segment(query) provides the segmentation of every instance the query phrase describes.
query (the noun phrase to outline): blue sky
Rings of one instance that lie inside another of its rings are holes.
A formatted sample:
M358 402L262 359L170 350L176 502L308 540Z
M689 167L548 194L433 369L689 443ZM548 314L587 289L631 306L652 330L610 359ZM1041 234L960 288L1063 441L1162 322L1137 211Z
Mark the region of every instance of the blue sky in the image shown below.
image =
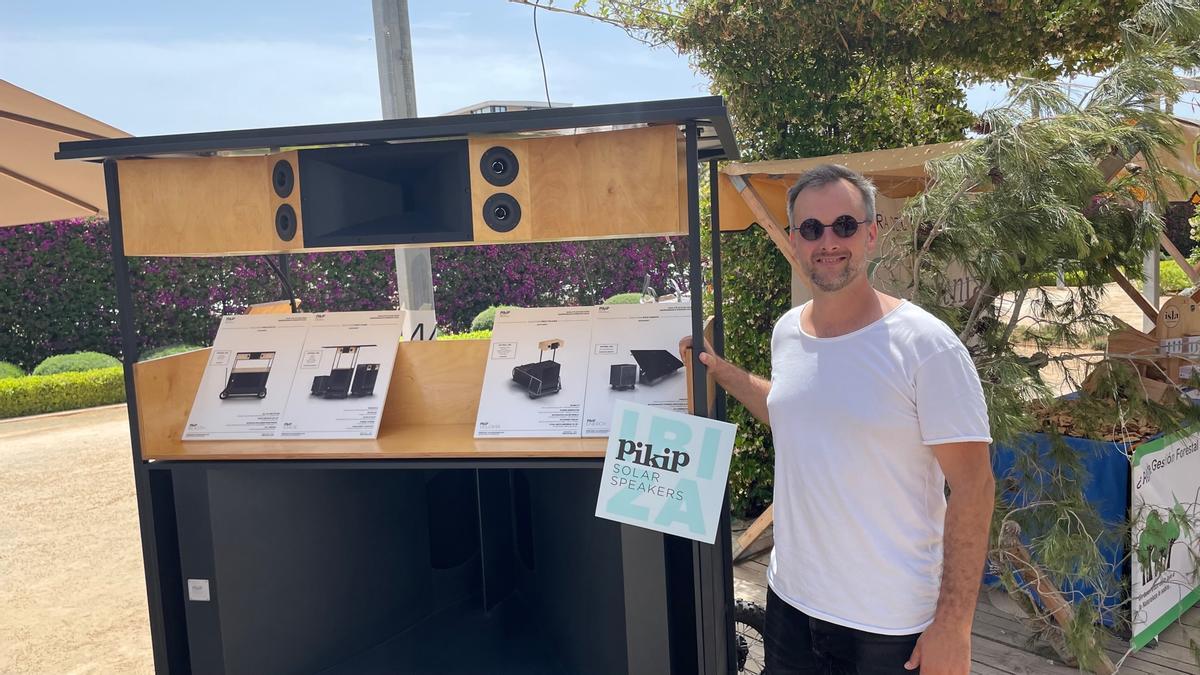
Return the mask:
M134 134L142 135L377 119L381 116L370 0L251 0L190 3L135 0L112 2L6 0L0 30L0 77ZM498 0L409 0L418 109L422 116L435 115L487 99L545 99L529 7ZM650 50L618 29L583 18L541 11L538 20L552 100L579 105L706 95L709 83L683 58L664 48ZM1003 92L985 87L972 90L968 103L977 111L1000 100Z

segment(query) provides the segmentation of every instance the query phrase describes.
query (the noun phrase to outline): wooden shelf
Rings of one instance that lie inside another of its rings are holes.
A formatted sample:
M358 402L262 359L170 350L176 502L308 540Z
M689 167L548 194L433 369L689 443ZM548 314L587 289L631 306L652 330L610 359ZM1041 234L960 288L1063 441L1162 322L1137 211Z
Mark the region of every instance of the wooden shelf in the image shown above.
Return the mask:
M372 440L280 440L268 439L261 441L183 441L156 444L143 450L143 458L157 460L202 460L209 461L242 460L423 459L591 458L603 458L607 438L579 438L473 439L474 424L440 424L396 428L381 432L379 438Z
M182 434L211 349L205 349L137 363L135 373L142 458L149 460L287 460L310 459L400 459L603 458L607 438L568 438L474 439L473 435L489 344L487 340L400 342L378 438L370 440L309 440L181 441Z

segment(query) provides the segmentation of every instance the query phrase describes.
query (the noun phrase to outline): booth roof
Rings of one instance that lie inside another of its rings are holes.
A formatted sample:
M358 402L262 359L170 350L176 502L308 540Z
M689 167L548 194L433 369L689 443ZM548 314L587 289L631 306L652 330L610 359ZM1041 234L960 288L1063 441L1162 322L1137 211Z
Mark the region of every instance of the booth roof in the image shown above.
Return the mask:
M758 220L729 181L729 176L740 176L754 186L777 222L786 223L786 191L800 174L822 164L840 164L859 172L873 181L881 195L891 198L908 198L920 193L924 189L926 178L926 163L949 154L962 147L967 141L945 143L800 159L774 160L745 163L732 162L722 169L718 187L720 191L720 221L722 231L743 230ZM1165 153L1160 159L1164 167L1181 175L1188 183L1182 191L1171 181L1167 181L1166 191L1170 201L1187 201L1200 187L1200 125L1190 120L1174 118L1181 143L1173 153Z
M220 152L242 151L247 152L287 148L454 138L475 134L511 134L622 126L696 123L700 132L698 151L700 160L737 159L738 152L723 99L718 96L696 98L480 114L475 114L259 129L71 142L61 144L55 158L99 160L111 158L204 155Z
M79 163L66 164L54 162L54 151L62 141L91 140L128 136L124 132L0 79L0 227L103 214L106 202L104 181L101 167Z

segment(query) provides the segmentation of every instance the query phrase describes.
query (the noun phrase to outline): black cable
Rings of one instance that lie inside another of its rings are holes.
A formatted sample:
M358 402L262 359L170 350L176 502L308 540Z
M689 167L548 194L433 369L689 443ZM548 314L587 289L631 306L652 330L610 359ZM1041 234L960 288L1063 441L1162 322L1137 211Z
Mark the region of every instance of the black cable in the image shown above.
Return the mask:
M267 254L259 257L268 264L279 280L289 298L291 313L297 313L297 308L295 294L293 289L282 270Z
M547 104L547 108L552 108L548 87L548 81L537 23L537 11L540 5L533 3L533 25L541 66Z

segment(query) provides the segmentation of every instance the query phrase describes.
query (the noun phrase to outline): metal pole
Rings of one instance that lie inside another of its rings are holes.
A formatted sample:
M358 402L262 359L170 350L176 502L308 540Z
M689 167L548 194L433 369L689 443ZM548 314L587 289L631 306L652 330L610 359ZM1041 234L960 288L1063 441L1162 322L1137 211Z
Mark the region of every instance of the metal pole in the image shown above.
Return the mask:
M171 659L168 649L162 591L158 566L158 556L148 472L142 459L136 390L134 384L134 367L139 355L128 266L124 251L117 161L109 159L103 162L106 187L111 250L118 309L118 320L121 334L122 356L136 494L151 632L152 652L156 672L169 672Z
M415 118L417 111L409 19L407 0L372 0L383 119ZM429 248L395 247L395 260L399 303L402 308L434 310L434 303L431 258Z
M394 119L415 117L417 113L407 0L372 0L383 119Z

